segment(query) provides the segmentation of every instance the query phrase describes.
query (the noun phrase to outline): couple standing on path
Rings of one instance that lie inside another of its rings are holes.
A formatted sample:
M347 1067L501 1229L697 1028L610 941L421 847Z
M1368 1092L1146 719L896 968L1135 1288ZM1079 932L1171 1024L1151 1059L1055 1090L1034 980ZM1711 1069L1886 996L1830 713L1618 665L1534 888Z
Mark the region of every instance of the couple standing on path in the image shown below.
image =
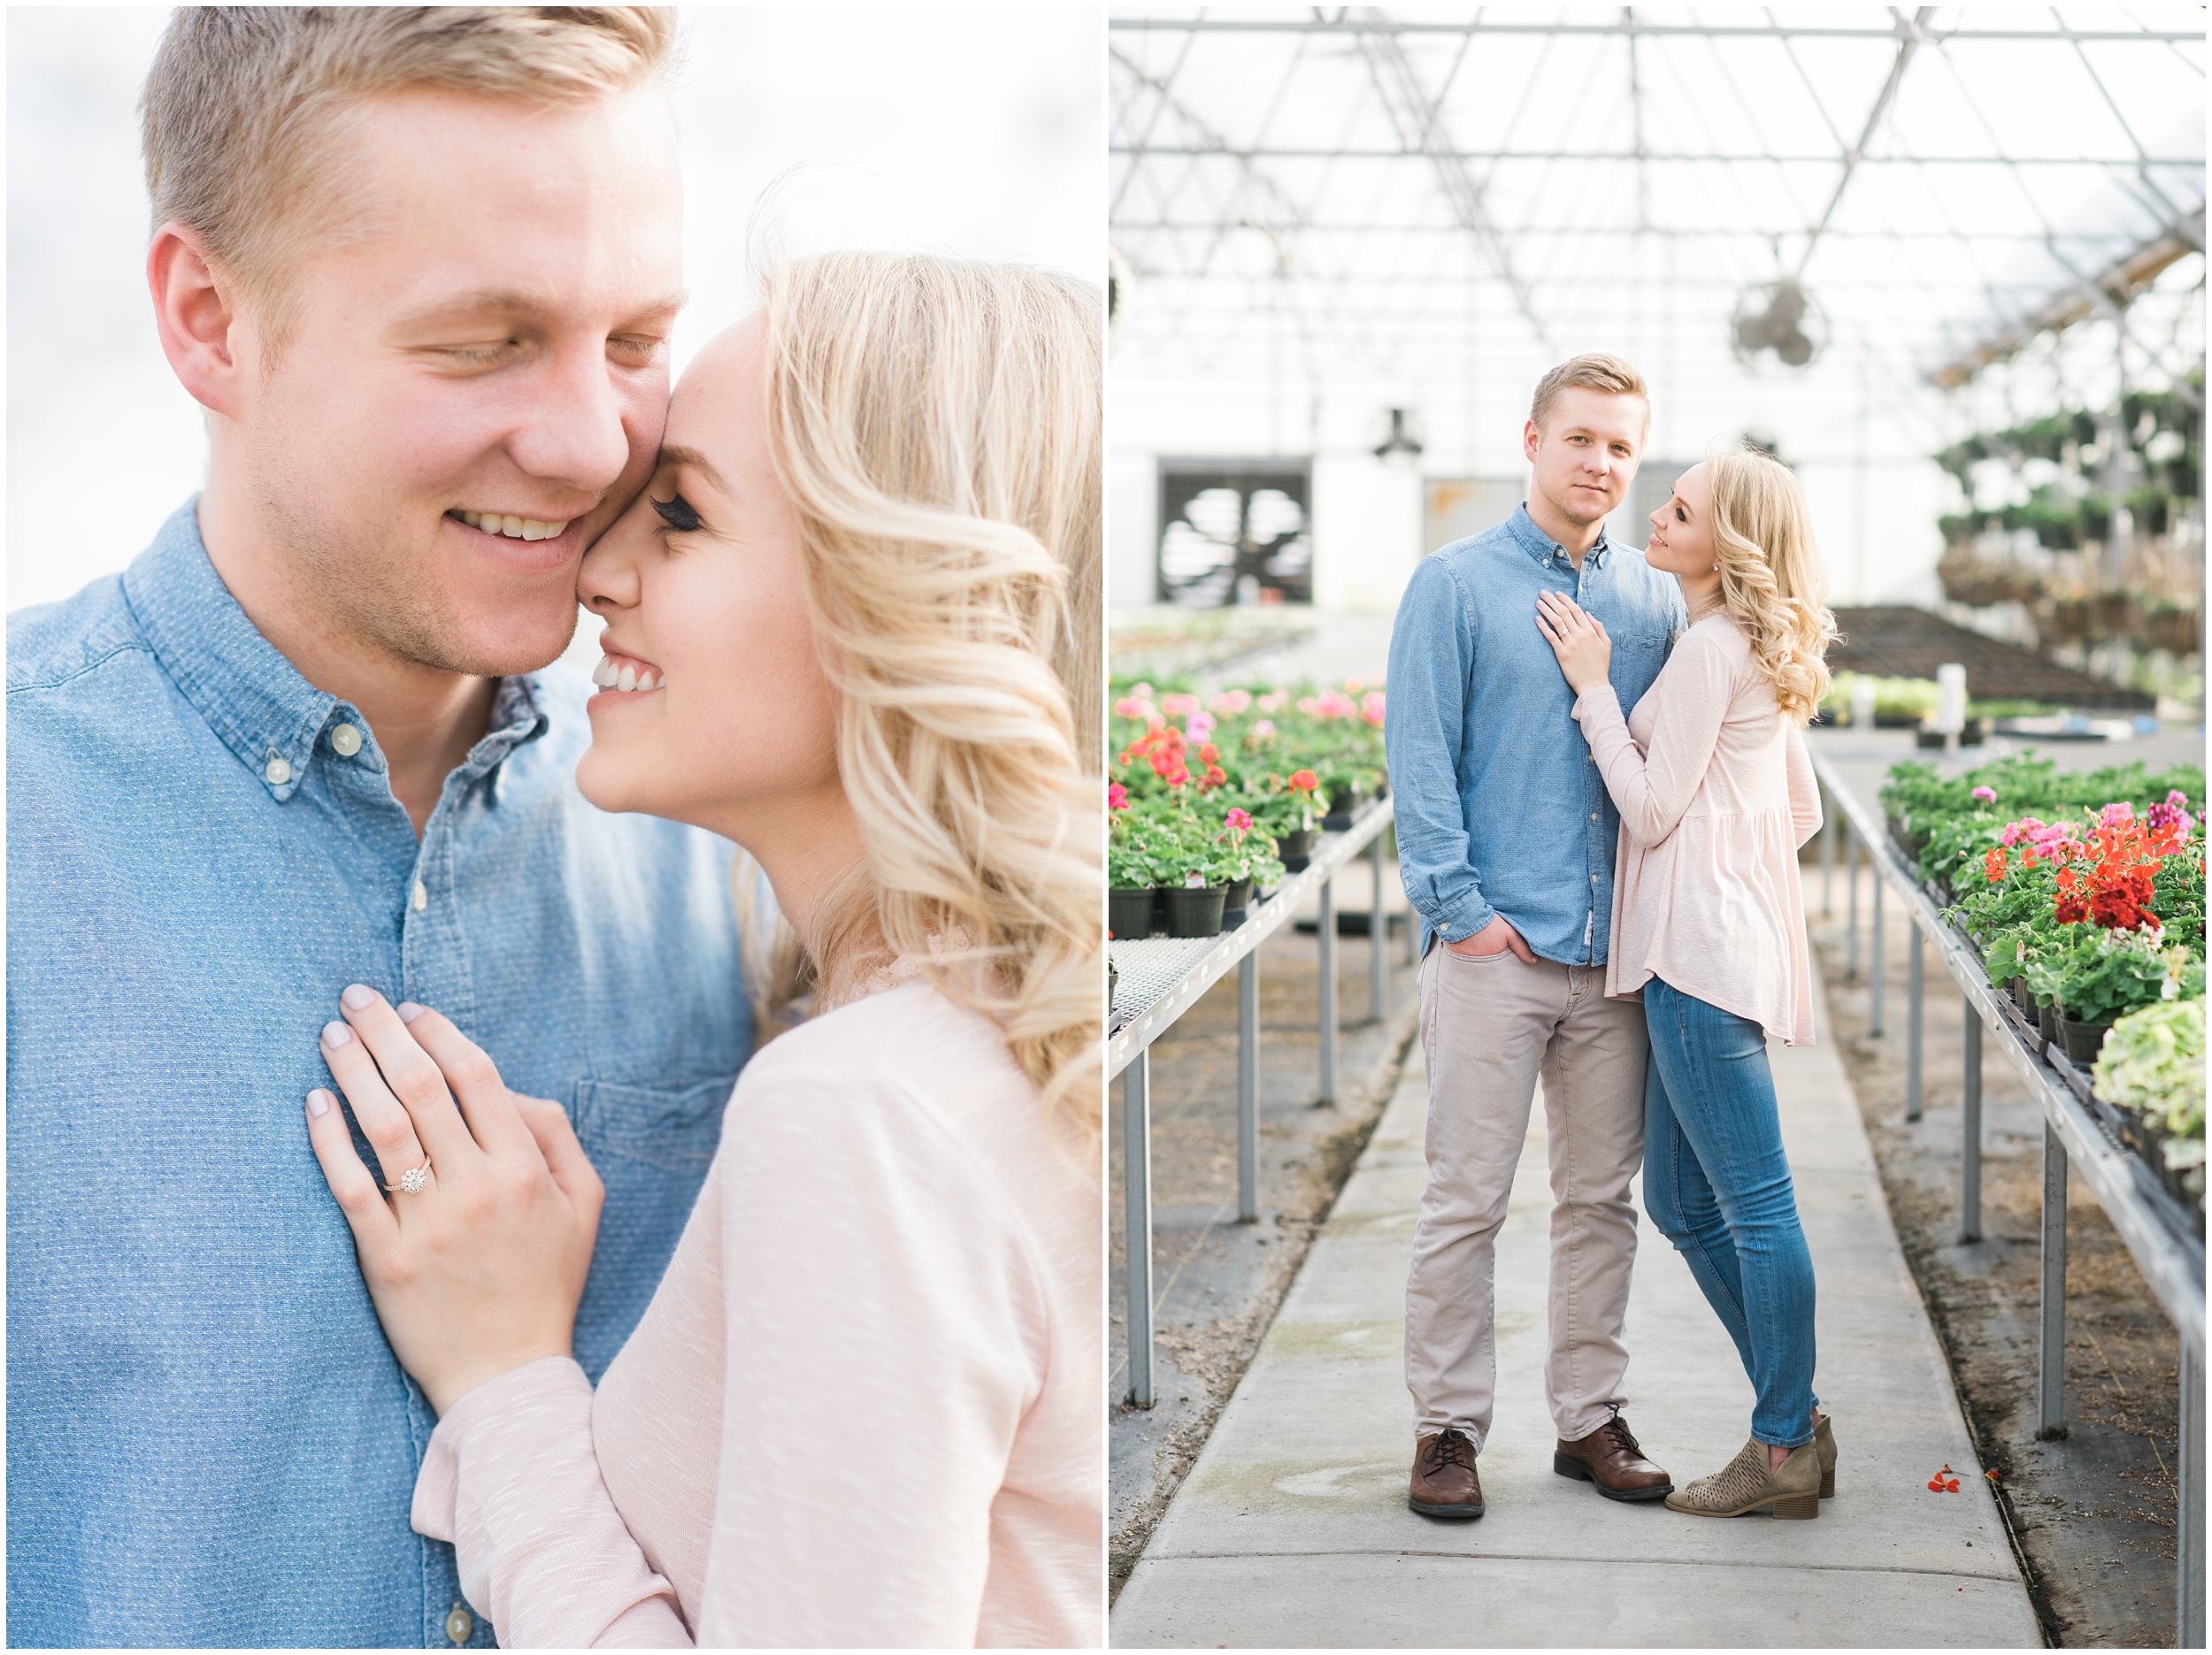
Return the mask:
M1430 1086L1427 1173L1407 1291L1406 1371L1417 1416L1409 1506L1432 1517L1479 1518L1485 1507L1476 1462L1493 1425L1494 1251L1540 1073L1548 1111L1552 1209L1547 1389L1557 1433L1554 1468L1615 1500L1655 1499L1693 1514L1812 1518L1833 1487L1834 1443L1814 1393L1814 1278L1783 1146L1765 1038L1813 1039L1809 969L1796 856L1822 818L1802 731L1827 687L1825 581L1801 497L1787 468L1756 450L1718 453L1679 479L1642 555L1609 540L1602 525L1633 480L1650 418L1644 381L1621 359L1588 354L1555 367L1538 384L1523 440L1532 473L1529 500L1502 526L1445 548L1420 563L1399 607L1391 645L1386 740L1404 885L1424 923L1419 1017ZM1638 1224L1629 1185L1642 1165L1646 1203L1734 1340L1755 1394L1748 1442L1730 1465L1678 1489L1628 1429L1624 1324Z

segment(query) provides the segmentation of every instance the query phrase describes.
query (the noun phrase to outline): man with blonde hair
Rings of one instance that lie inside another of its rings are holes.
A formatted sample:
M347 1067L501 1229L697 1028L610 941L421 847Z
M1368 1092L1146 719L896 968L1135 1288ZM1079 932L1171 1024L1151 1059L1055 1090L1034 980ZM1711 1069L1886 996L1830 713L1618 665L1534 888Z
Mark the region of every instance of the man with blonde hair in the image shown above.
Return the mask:
M751 1047L724 844L692 829L591 810L570 780L588 734L582 675L544 671L571 640L580 559L649 478L665 417L668 335L680 300L678 153L662 76L673 43L669 14L650 8L180 8L173 15L142 101L154 227L146 269L161 345L210 428L208 479L124 574L9 620L9 1636L12 1644L490 1646L495 1630L462 1598L450 1548L411 1531L409 1504L434 1415L391 1355L304 1130L303 1100L328 1082L317 1035L363 987L437 1008L469 1030L518 1090L562 1103L607 1184L606 1214L575 1329L575 1356L596 1378L656 1288L716 1146L723 1104ZM437 1199L434 1168L387 1166L402 1215Z
M1529 498L1504 525L1439 549L1417 567L1393 624L1386 735L1404 886L1423 920L1420 1021L1430 1092L1426 1185L1409 1268L1405 1356L1417 1440L1408 1503L1427 1516L1479 1518L1485 1506L1475 1461L1490 1435L1494 1389L1494 1255L1540 1074L1545 1092L1553 1191L1547 1388L1557 1433L1554 1467L1616 1500L1660 1499L1672 1490L1666 1473L1646 1459L1626 1424L1624 1316L1638 1225L1629 1185L1641 1161L1647 1042L1640 1006L1604 995L1618 816L1571 711L1573 699L1535 618L1540 592L1564 593L1602 623L1613 640L1611 678L1624 712L1651 686L1686 617L1678 586L1604 532L1636 472L1650 416L1645 382L1619 357L1586 354L1552 369L1538 384L1523 435L1532 475Z

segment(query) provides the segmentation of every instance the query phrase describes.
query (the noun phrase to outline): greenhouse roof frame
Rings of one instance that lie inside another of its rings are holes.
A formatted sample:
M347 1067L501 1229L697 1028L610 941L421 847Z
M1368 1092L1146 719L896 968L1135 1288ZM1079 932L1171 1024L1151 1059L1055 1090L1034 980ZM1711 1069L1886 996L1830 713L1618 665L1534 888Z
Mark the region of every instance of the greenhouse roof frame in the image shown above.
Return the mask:
M1798 280L1829 305L1828 325L1893 382L1951 382L2004 356L2025 333L2129 303L2147 284L2114 277L2159 247L2158 271L2203 250L2203 30L2138 25L2082 27L2052 7L2045 27L2024 8L1900 7L1868 24L1710 18L1684 8L1624 7L1618 21L1486 6L1460 21L1349 6L1270 14L1110 14L1113 241L1140 287L1156 287L1138 349L1217 360L1234 349L1277 349L1287 325L1311 373L1325 357L1380 378L1438 349L1559 352L1630 319L1643 333L1725 349L1725 318L1702 303L1656 321L1645 300ZM1563 68L1595 112L1563 129L1555 100L1530 109L1554 57L1581 54ZM1563 315L1562 298L1584 293L1617 265L1613 316ZM2139 110L2197 112L2145 141ZM1426 288L1437 302L1411 307L1376 301ZM2047 102L2023 109L2023 82L2038 79ZM2125 73L2131 95L2124 111L2106 78ZM1866 299L1917 289L1919 306ZM1481 97L1469 94L1471 56L1483 67Z

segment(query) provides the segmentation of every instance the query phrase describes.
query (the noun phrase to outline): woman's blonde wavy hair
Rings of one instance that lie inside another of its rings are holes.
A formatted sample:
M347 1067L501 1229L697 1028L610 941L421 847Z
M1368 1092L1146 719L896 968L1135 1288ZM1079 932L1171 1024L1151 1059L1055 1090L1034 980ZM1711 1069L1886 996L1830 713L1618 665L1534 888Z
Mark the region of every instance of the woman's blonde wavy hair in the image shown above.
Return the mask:
M1763 450L1747 446L1709 455L1713 536L1726 606L1750 643L1754 656L1773 682L1778 708L1785 717L1801 725L1809 722L1830 686L1824 652L1838 634L1834 618L1824 606L1828 581L1801 493L1791 471Z
M927 257L848 251L780 264L764 276L767 441L779 475L795 508L815 643L837 694L837 765L864 838L864 862L824 905L817 959L810 961L787 925L758 923L757 874L742 860L736 878L740 911L749 913L747 973L764 1038L811 992L833 1004L873 969L906 961L944 993L991 1016L1051 1113L1095 1135L1102 1111L1102 303L1095 288L1048 272Z

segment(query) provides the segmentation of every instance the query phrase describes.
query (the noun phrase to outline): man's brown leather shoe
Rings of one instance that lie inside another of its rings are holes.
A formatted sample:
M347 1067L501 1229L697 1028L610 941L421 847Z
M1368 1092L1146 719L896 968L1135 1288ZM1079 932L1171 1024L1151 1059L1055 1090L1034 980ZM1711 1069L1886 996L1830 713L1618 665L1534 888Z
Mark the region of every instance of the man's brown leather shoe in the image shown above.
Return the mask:
M1663 1498L1674 1489L1667 1472L1647 1460L1617 1410L1607 1421L1580 1440L1555 1442L1555 1473L1567 1477L1592 1482L1602 1496L1620 1502Z
M1408 1503L1414 1512L1438 1517L1478 1518L1486 1509L1475 1466L1475 1452L1471 1438L1463 1432L1453 1428L1443 1432L1418 1437Z

